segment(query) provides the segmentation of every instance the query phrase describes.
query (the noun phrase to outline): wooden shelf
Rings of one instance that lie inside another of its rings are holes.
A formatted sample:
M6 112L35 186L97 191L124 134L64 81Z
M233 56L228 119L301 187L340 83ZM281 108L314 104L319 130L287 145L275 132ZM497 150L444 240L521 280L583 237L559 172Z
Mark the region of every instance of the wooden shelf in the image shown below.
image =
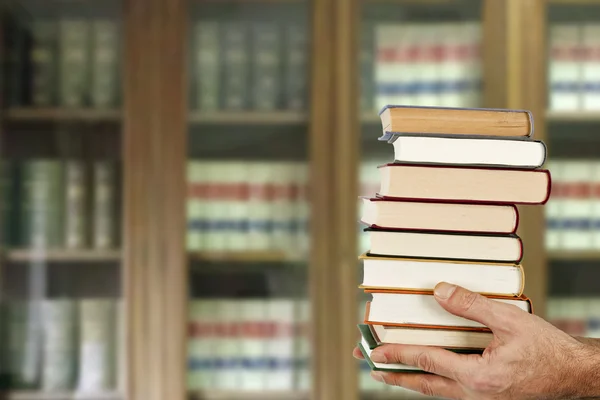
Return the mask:
M600 261L600 250L586 250L582 251L548 251L548 259L552 261L574 261L581 260Z
M546 117L549 122L600 122L600 111L546 111Z
M198 252L190 252L189 255L190 259L194 261L221 262L227 262L270 263L298 262L302 260L298 257L278 251L251 251L225 252L202 251Z
M596 5L600 6L600 1L598 0L547 0L550 4L567 5Z
M14 121L88 121L92 122L103 121L120 121L121 117L121 111L117 109L72 108L60 108L56 107L48 108L40 108L29 107L25 108L10 108L4 111L4 115L7 120Z
M46 251L41 250L23 249L13 249L5 251L5 258L10 261L15 262L29 262L37 260L52 262L112 262L119 261L122 253L118 250L69 250L57 249L59 250L50 249Z
M190 398L194 400L230 400L234 399L239 400L279 400L283 399L290 400L307 400L311 397L308 392L296 391L219 391L211 391L209 392L190 392Z
M123 398L120 394L115 392L99 393L88 393L66 392L54 392L32 391L9 391L7 392L0 392L0 398L8 400L120 400Z
M266 112L257 112L249 111L247 112L191 112L189 115L189 122L194 123L216 124L229 125L277 125L300 124L308 122L308 115L303 112L286 111Z

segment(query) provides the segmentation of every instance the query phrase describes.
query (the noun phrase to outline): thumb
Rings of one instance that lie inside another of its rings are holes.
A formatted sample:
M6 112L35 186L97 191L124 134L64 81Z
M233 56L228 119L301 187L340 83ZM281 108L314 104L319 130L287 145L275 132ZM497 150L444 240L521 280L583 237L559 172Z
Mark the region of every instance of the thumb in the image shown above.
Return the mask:
M471 320L478 322L486 326L496 333L513 331L521 315L518 313L519 309L513 306L493 300L459 286L453 285L445 282L441 282L434 288L434 295L437 301L444 309L453 314Z

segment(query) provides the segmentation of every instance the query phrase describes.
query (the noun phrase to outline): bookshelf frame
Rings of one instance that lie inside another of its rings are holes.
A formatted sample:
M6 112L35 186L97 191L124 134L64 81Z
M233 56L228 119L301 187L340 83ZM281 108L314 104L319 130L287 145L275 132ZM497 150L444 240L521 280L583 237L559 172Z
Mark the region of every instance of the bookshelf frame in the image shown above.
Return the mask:
M228 117L189 112L187 98L188 6L194 3L183 0L123 0L124 49L123 82L124 103L121 111L8 109L0 115L0 126L9 121L96 121L122 123L123 149L123 248L120 253L80 254L80 258L122 260L123 285L127 319L127 400L152 400L198 398L282 398L293 393L246 395L242 393L189 393L185 388L188 260L240 259L281 261L277 254L188 254L185 249L185 172L189 124L232 122ZM312 369L313 383L310 393L294 393L293 398L357 400L359 396L357 363L352 359L351 351L356 341L357 268L356 203L361 122L378 122L373 114L362 114L358 109L358 48L361 5L372 0L313 0L310 5L311 48L310 53L310 107L308 113L282 112L259 115L240 113L232 118L239 125L307 125L309 142L311 225L311 251L308 269L312 319ZM595 121L599 118L589 113L546 113L546 12L549 4L600 4L600 0L482 0L484 90L484 105L490 107L530 109L534 114L536 139L546 140L546 121ZM543 207L521 207L521 226L519 232L525 243L526 292L533 300L537 314L545 315L549 259L586 259L598 257L598 252L585 252L573 255L562 252L547 253L539 227L544 225ZM0 256L0 263L27 261L29 253L16 251ZM77 259L77 254L62 253L53 255L59 261ZM297 0L268 0L255 3L292 3ZM452 0L431 0L431 6L448 3ZM384 0L410 4L415 0Z

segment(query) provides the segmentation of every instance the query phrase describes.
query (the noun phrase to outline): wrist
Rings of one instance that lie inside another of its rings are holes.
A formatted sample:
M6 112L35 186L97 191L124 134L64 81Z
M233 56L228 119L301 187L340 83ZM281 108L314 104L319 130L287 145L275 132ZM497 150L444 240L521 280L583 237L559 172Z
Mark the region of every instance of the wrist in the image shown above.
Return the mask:
M577 399L596 398L600 398L600 348L596 343L584 344L583 348L579 351L572 353L571 361L572 381L571 392L575 395L571 397Z

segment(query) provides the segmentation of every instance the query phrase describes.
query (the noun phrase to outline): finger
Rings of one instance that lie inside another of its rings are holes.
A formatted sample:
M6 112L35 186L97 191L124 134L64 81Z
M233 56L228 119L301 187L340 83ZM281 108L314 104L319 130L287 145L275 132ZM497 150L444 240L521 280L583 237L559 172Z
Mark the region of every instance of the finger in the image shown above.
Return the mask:
M508 304L493 300L458 286L442 282L435 286L434 293L435 297L439 304L446 310L455 315L463 317L480 323L488 327L493 331L508 332L514 331L520 324L521 314L519 309Z
M418 392L427 396L455 399L460 399L463 393L461 388L457 382L447 378L435 375L416 373L398 373L377 371L373 371L371 375L374 379L387 384L401 387Z
M372 351L370 357L373 362L388 363L398 363L416 367L424 371L449 378L456 381L461 381L462 377L469 375L469 373L477 368L478 364L475 359L468 355L455 353L439 347L392 344L387 344L378 347Z
M364 360L364 357L362 353L359 348L355 347L353 351L353 357L360 360Z

